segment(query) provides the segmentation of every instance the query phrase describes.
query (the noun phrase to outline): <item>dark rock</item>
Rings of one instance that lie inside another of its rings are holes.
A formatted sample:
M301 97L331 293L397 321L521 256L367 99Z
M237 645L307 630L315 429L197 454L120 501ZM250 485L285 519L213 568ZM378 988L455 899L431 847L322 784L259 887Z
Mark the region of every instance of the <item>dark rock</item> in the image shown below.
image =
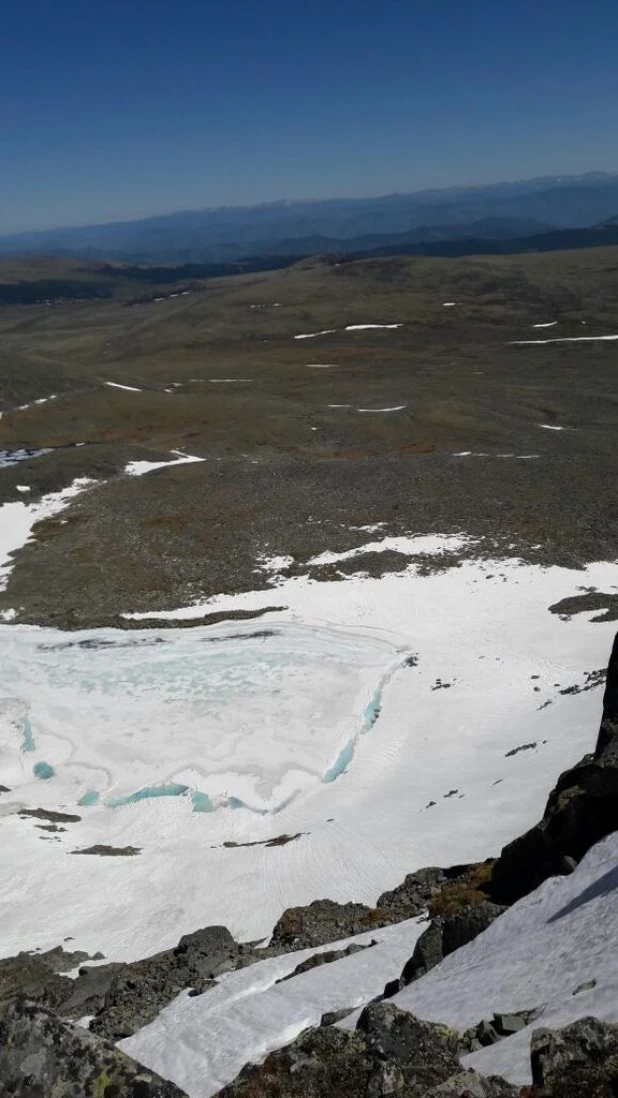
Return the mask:
M51 823L76 822L80 822L81 818L79 815L61 812L53 810L45 810L41 808L35 809L22 809L18 812L20 817L42 819Z
M543 1008L504 1014L494 1014L491 1020L483 1020L465 1031L461 1037L459 1044L460 1054L464 1055L494 1044L520 1031L525 1028L542 1013Z
M592 1017L585 1017L560 1030L539 1029L533 1033L531 1044L531 1061L533 1084L557 1098L593 1098L604 1098L618 1093L618 1026L602 1022Z
M72 989L72 981L66 977L56 974L50 966L39 956L20 952L16 957L0 960L0 1006L7 1005L22 997L46 1007L56 1009L66 1000Z
M63 1022L54 1014L32 1003L21 1001L0 1011L0 1093L18 1098L117 1098L187 1098L181 1090L143 1067L107 1042L95 1037L87 1031Z
M92 855L121 857L134 856L141 853L141 849L130 846L119 848L106 845L97 844L90 847L69 852L74 855Z
M433 920L417 941L412 957L406 962L400 977L398 990L419 978L442 961L448 955L471 941L486 929L506 909L487 901L483 901L468 907L455 915L439 916Z
M583 982L574 989L572 993L574 996L582 992L593 989L597 983L596 979L592 979L589 981Z
M340 904L333 900L317 900L306 906L287 909L276 924L271 939L271 948L277 951L285 951L309 948L356 935L396 921L395 915L387 910L372 909L363 904L352 903Z
M0 784L0 794L3 793L10 792L11 790L10 788L5 786L5 785Z
M354 1007L350 1007L334 1011L327 1012L322 1015L320 1022L320 1026L327 1026L334 1025L348 1016L353 1013Z
M112 977L105 988L103 1003L90 1024L91 1031L115 1041L131 1035L154 1019L163 1008L185 988L192 988L197 995L213 986L216 976L239 966L261 958L262 954L253 953L237 943L225 927L213 926L183 936L176 947L140 961L120 966L101 966L95 969L88 969L88 979L93 990L98 980L107 980L106 969L113 969Z
M275 982L279 983L284 982L313 969L336 961L364 950L377 943L373 942L368 945L362 945L355 943L350 944L349 946L340 950L330 951L326 951L314 954L305 960L299 963L293 971Z
M536 888L549 877L570 872L594 844L618 828L618 635L611 653L604 696L602 721L594 754L586 756L575 766L562 774L549 798L543 818L536 826L504 848L494 867L489 890L492 899L499 903L511 904Z
M458 1073L443 1083L431 1088L424 1093L423 1098L519 1098L520 1088L497 1076L484 1077L472 1070L466 1070Z
M444 1081L460 1068L458 1057L458 1035L446 1027L421 1020L391 1004L380 1004L366 1006L359 1018L356 1029L365 1035L368 1047L383 1062L393 1061L402 1071L406 1095L423 1094L428 1087Z
M339 1030L331 1024L308 1030L288 1046L269 1055L262 1065L245 1067L235 1081L221 1091L218 1098L352 1098L379 1098L389 1095L393 1098L421 1098L429 1088L442 1082L462 1069L456 1057L457 1036L446 1028L418 1020L414 1016L391 1005L380 1004L368 1007L362 1012L356 1031Z
M529 1023L529 1019L526 1012L519 1013L499 1014L495 1014L493 1020L493 1024L499 1035L503 1037L512 1035L524 1029Z
M377 901L377 908L395 912L401 917L409 918L422 913L427 907L429 903L439 892L442 886L449 881L455 879L467 870L468 866L457 866L446 870L436 867L425 868L407 875L403 883L392 890L384 892Z

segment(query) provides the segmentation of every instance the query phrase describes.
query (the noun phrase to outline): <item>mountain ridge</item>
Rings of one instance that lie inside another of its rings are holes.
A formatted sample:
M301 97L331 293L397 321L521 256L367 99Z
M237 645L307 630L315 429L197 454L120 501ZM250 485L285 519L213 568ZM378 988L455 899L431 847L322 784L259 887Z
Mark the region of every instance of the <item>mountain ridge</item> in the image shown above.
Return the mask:
M0 235L0 254L43 253L77 255L87 258L116 258L140 262L164 261L173 262L238 259L290 241L312 238L329 238L351 242L370 235L395 236L420 230L448 230L459 236L459 227L489 220L500 220L512 223L504 228L503 236L525 235L536 222L540 228L581 228L615 217L618 206L618 174L591 174L579 177L552 177L472 188L422 191L407 195L395 194L366 198L288 201L245 207L224 207L180 211L141 219Z

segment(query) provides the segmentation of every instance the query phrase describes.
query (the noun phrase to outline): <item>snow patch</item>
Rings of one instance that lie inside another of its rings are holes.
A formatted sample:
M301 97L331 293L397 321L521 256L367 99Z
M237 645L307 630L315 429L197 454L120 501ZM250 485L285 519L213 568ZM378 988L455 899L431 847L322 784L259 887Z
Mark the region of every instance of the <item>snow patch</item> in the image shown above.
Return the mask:
M524 340L510 341L510 345L541 345L561 343L574 342L578 343L589 342L618 341L618 335L604 335L606 336L582 337L561 337L544 340Z
M126 391L137 392L143 391L140 388L123 384L106 381L105 384L107 386Z
M0 591L6 588L13 565L12 555L28 542L34 524L54 516L63 510L76 496L96 482L88 478L78 478L68 487L58 492L49 494L36 503L28 505L20 501L5 503L0 508Z
M140 461L136 460L129 462L125 467L124 472L129 475L134 476L141 476L161 468L168 468L179 465L206 461L206 459L198 456L186 455L181 451L173 450L169 452L177 457L174 461L167 460L154 462L145 460Z

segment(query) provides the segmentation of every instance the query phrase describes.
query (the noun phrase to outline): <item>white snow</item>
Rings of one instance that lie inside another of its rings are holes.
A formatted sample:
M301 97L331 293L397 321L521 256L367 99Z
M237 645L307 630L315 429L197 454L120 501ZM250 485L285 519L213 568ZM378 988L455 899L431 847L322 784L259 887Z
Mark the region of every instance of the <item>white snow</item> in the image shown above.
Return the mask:
M341 330L347 332L362 331L372 329L397 329L403 326L403 323L387 324L375 324L366 324L348 325ZM306 334L302 334L294 336L294 340L309 339L328 334L332 334L338 331L338 329L328 329L320 331Z
M443 303L443 307L455 307L457 303L452 301L450 302L445 302Z
M372 329L397 329L403 326L402 322L392 324L369 324L349 325L345 327L344 331L360 331Z
M570 342L582 343L584 342L614 341L618 340L618 335L604 335L606 336L583 337L562 337L543 340L523 340L511 341L509 345L541 345Z
M521 460L528 460L537 459L541 456L538 454L526 454L504 453L478 452L465 451L452 453L454 457L469 457L467 456L486 458L511 458Z
M294 340L300 340L309 339L328 334L333 334L337 329L327 329L312 333L301 334L294 336Z
M531 326L536 329L547 329L557 325L558 321L551 321L553 322L538 323Z
M378 408L358 408L356 412L363 413L379 413L394 412L402 410L406 408L405 404L402 405Z
M106 386L111 387L118 389L127 391L138 392L142 391L140 388L123 384L106 381L105 384Z
M545 424L539 424L538 426L543 429L555 431L562 431L566 429L565 427L557 425Z
M585 672L605 666L613 635L613 623L589 623L590 613L563 620L546 608L584 586L609 591L618 587L618 564L599 563L580 570L527 566L516 560L465 560L449 569L422 574L427 552L457 551L456 540L410 538L408 567L379 579L355 575L337 583L290 577L256 592L219 596L180 610L159 613L169 620L279 606L256 619L176 630L94 631L67 634L17 625L0 627L0 764L11 793L2 795L4 841L10 870L0 884L1 951L8 956L23 948L52 947L69 933L89 954L100 948L110 960L135 958L176 943L181 934L209 924L227 924L237 936L264 937L284 908L320 897L371 902L421 865L464 862L489 856L539 818L552 782L595 743L601 691L562 695L559 690L584 683ZM45 843L31 823L15 815L18 805L74 808L90 792L99 793L99 803L76 808L82 820ZM131 858L66 857L67 851L96 843L139 847L143 853ZM301 837L281 847L223 848L224 841L249 842L301 832ZM403 545L385 538L351 551L355 554ZM41 759L54 769L48 781L35 778L31 767ZM26 716L36 750L24 750ZM505 757L524 741L538 747Z
M53 394L44 398L39 398L31 402L18 406L17 410L22 411L27 409L36 405L40 405L53 400L57 399L57 394Z
M68 487L58 492L49 494L33 504L28 505L20 501L6 503L0 506L0 591L6 587L13 564L12 555L28 541L33 525L38 522L56 515L77 495L95 482L87 478L78 478Z
M341 552L326 551L307 560L307 565L313 567L335 563L369 553L378 553L394 551L405 555L411 558L447 552L456 552L473 543L473 539L460 535L442 536L444 535L416 536L387 536L375 541ZM372 532L384 524L377 524L376 526L358 527L359 530Z
M318 369L327 369L338 368L333 364L307 364L307 368Z
M16 490L21 493L27 493L31 491L31 487L27 485L16 485Z
M523 1031L495 1045L466 1057L465 1063L485 1074L500 1074L518 1085L530 1082L529 1045L532 1030L540 1026L561 1027L589 1014L611 1022L618 1022L618 957L616 951L616 918L618 898L618 831L592 848L571 876L552 878L501 916L482 936L445 959L442 964L391 1000L397 1005L427 1019L439 1021L462 1030L497 1011L515 1011L544 1006L543 1015ZM581 984L596 979L596 988L574 994Z
M124 472L129 475L134 476L141 476L161 468L168 468L184 464L202 462L207 459L198 456L186 455L181 451L173 450L169 452L176 457L174 461L167 460L154 462L146 460L135 460L128 463L125 467Z
M238 383L243 382L243 383L251 381L253 379L243 378L211 378L209 383Z
M289 555L277 555L270 557L265 554L258 558L258 571L262 571L276 576L280 573L290 568L294 562L294 557Z
M246 1062L259 1062L272 1050L286 1044L309 1026L318 1024L323 1013L363 1004L383 990L386 980L398 976L425 924L420 920L410 920L395 926L376 930L349 940L264 961L224 977L217 987L196 998L182 994L148 1026L118 1044L121 1049L181 1087L192 1098L208 1098L233 1080ZM342 947L352 941L367 945L373 939L377 945L277 984L277 980L292 972L297 965L311 955Z

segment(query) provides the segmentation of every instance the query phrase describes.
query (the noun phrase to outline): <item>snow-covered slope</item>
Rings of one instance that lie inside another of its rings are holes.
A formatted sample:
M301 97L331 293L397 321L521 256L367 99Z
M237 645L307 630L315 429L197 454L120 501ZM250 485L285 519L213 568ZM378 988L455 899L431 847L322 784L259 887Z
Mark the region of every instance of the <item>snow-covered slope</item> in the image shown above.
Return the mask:
M259 1062L270 1051L292 1041L303 1029L319 1023L323 1013L363 1004L382 992L385 980L397 976L426 924L421 920L411 920L317 950L307 950L264 961L221 979L219 986L195 998L183 993L147 1027L120 1043L121 1048L139 1061L175 1082L193 1098L208 1098L233 1079L247 1062ZM379 944L361 952L311 970L281 983L277 982L313 953L340 948L352 941L366 944L373 940Z
M439 1020L460 1030L499 1011L514 1011L545 1006L544 1014L527 1029L495 1045L466 1057L465 1063L486 1074L497 1073L516 1083L530 1082L529 1050L531 1030L539 1026L559 1027L590 1014L607 1021L618 1022L618 833L613 834L592 848L571 876L550 878L539 889L513 906L477 939L450 956L420 980L403 990L392 1001L397 1005L429 1020ZM579 991L580 985L596 981L595 987Z

